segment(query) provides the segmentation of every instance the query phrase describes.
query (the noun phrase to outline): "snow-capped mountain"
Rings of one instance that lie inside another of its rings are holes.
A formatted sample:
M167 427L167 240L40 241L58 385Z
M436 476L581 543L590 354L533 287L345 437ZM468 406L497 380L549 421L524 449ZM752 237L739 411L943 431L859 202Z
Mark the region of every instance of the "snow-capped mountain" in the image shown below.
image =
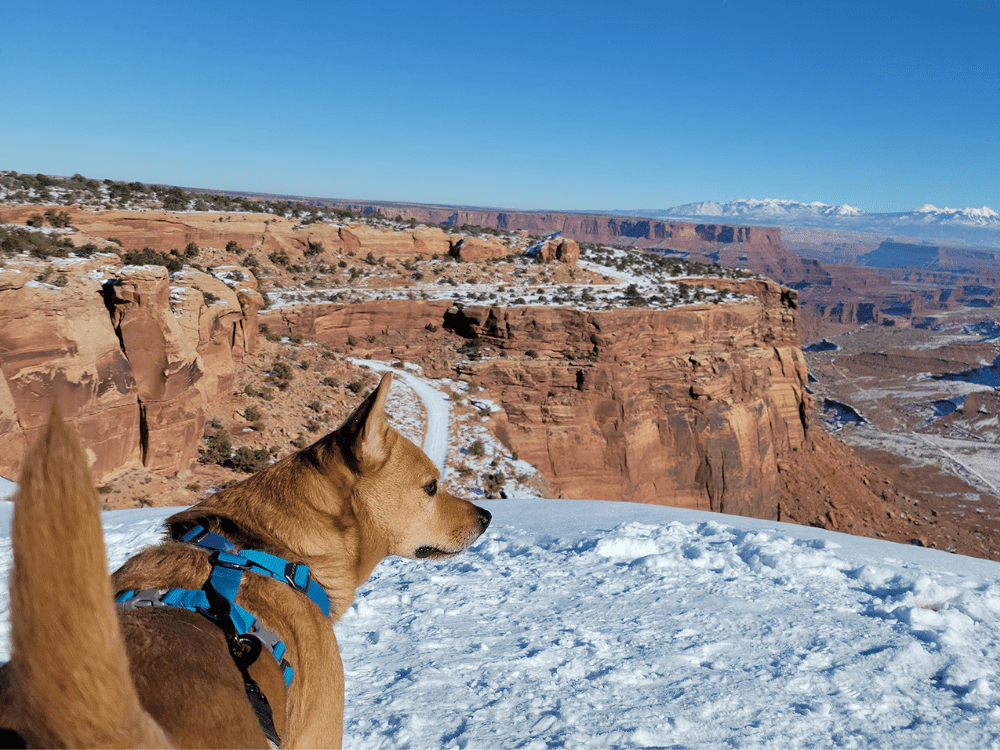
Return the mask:
M710 201L696 202L670 208L628 212L652 218L703 221L735 220L748 224L761 224L784 227L808 227L824 229L869 232L947 243L1000 246L1000 214L988 207L952 209L925 204L909 212L891 213L869 213L849 205L831 205L817 201L807 202L779 199L746 199L721 203Z

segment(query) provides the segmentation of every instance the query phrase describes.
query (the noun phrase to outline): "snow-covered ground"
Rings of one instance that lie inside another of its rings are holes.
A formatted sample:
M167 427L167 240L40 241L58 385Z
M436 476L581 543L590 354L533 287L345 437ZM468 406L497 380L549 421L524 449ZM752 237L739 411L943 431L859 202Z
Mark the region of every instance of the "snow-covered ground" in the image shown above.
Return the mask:
M628 249L603 247L596 250L582 249L578 268L586 274L605 277L601 283L580 282L558 283L529 279L513 284L487 269L477 283L448 282L448 276L440 276L435 281L403 286L367 285L365 281L349 283L346 276L321 275L316 286L267 290L270 308L274 309L309 303L328 301L351 302L394 299L454 300L458 304L470 304L571 306L582 309L607 309L628 307L636 302L635 295L641 295L643 306L665 309L691 304L747 301L748 296L699 285L688 288L686 281L705 278L706 270L718 277L742 278L746 275L717 267L703 267L675 260L671 265L657 254ZM438 273L453 266L451 261L414 261L413 267L422 271L434 268ZM377 280L394 278L399 273L379 267L367 267L365 275Z
M347 675L346 746L359 748L680 747L988 748L1000 746L1000 564L777 523L655 506L590 501L500 500L484 503L494 514L493 526L471 550L451 561L432 563L393 559L381 563L337 628ZM156 537L169 508L106 512L105 527L111 567ZM0 566L10 564L9 506L0 506ZM8 636L4 624L0 652L7 656ZM6 620L9 601L2 595L0 608Z

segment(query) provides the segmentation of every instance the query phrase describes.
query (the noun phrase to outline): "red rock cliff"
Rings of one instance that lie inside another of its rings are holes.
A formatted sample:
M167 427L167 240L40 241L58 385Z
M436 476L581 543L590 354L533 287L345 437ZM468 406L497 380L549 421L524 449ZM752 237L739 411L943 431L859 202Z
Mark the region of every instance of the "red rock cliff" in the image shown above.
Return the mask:
M256 346L256 312L261 298L252 290L240 290L239 296L226 288L233 305L207 308L200 293L187 303L188 312L205 324L187 331L172 310L166 269L159 267L128 267L112 272L108 284L78 277L63 288L36 282L30 264L23 270L6 268L0 274L0 475L17 478L28 445L47 421L53 403L58 404L65 418L74 425L89 455L92 478L97 482L140 464L166 475L186 471L195 459L204 424L205 399L223 396L231 389L234 359ZM209 359L199 355L202 350L213 352ZM109 255L94 264L111 263ZM184 286L174 288L183 297Z
M503 408L494 425L499 436L524 459L538 466L559 493L567 497L640 501L771 518L778 518L779 487L778 458L804 444L810 399L805 390L807 374L796 331L796 294L769 281L728 282L753 298L745 302L661 310L637 308L592 312L556 307L451 307L448 302L378 301L352 305L310 305L270 312L262 317L276 333L301 335L334 346L343 346L351 336L376 356L398 356L422 362L429 375L454 376L449 359L437 357L434 346L414 347L428 326L450 329L467 339L476 339L499 355L460 366L461 375L484 387Z
M769 282L743 282L741 291L755 295L751 302L690 307L662 311L643 309L585 312L564 308L501 308L469 307L451 312L448 325L499 349L506 356L468 365L462 374L486 388L504 407L498 432L520 456L537 465L564 497L617 499L710 510L775 519L779 496L777 456L798 449L805 440L810 397L805 390L807 375L796 332L794 294Z

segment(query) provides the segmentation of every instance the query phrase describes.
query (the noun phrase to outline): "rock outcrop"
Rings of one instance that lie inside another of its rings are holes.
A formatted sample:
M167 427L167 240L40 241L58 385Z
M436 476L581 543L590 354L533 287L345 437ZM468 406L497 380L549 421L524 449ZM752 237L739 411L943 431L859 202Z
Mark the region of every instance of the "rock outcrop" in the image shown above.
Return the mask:
M111 312L111 320L134 375L142 425L141 440L143 464L152 471L171 473L188 466L196 456L198 443L204 428L204 398L195 385L204 375L204 366L192 340L185 333L171 311L168 272L164 267L125 267L116 280L106 285L107 302Z
M461 375L484 387L505 409L496 422L498 434L523 458L537 465L563 496L574 498L621 499L771 518L777 518L779 455L798 449L805 441L810 400L805 388L807 373L795 330L795 293L766 282L747 282L741 291L755 295L752 301L736 304L685 307L661 311L642 309L588 312L563 308L504 308L470 307L450 311L447 326L500 352L501 356L463 366Z
M578 243L571 239L564 239L547 242L539 250L539 260L543 262L558 261L571 265L575 265L579 259L580 253L580 249Z
M63 288L33 280L32 274L13 269L0 269L0 454L0 475L17 477L27 447L47 421L54 403L75 427L87 451L96 483L139 465L166 475L186 471L194 460L204 426L206 398L226 398L233 384L234 362L257 346L256 313L263 301L251 287L237 292L204 273L186 282L181 274L172 290L165 268L154 266L117 268L113 265L104 269L105 281L91 280L76 272ZM213 290L226 297L225 304L206 305L201 291Z
M451 244L450 255L464 262L480 262L503 258L514 252L511 247L497 240L484 240L478 237L463 237Z
M133 369L123 352L104 303L100 285L94 282L74 282L61 289L28 280L28 274L19 274L25 281L0 291L0 368L4 381L0 388L0 475L17 477L28 446L47 422L53 405L58 404L63 416L77 431L90 461L93 479L97 480L140 463L140 414L137 385ZM6 280L15 275L9 271L0 275Z
M416 344L426 330L445 328L492 354L457 366L457 373L482 387L504 410L494 417L494 431L522 458L538 466L559 493L567 497L624 500L659 503L770 518L778 518L778 457L797 450L806 438L810 398L805 389L807 375L796 332L796 293L767 281L732 281L733 288L752 297L746 302L654 310L645 307L591 312L562 307L452 307L448 301L376 301L351 305L309 305L268 312L261 317L275 333L303 336L334 347L355 344L376 354L420 361L430 376L455 376L454 362Z

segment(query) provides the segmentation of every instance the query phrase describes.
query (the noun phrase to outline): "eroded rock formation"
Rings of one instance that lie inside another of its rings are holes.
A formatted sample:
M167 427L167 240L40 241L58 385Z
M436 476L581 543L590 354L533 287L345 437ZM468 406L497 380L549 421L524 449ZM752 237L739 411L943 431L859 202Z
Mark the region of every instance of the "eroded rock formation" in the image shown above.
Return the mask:
M447 328L492 354L457 367L460 375L483 387L504 409L495 418L494 430L520 457L538 466L559 494L569 497L651 502L770 518L778 517L778 457L798 449L806 437L810 398L805 391L806 371L796 332L796 294L769 281L729 282L752 299L740 303L683 307L671 310L630 309L586 311L562 307L452 307L448 301L376 301L352 305L309 305L266 313L262 318L275 333L298 334L335 347L353 342L389 356L421 357L426 373L439 377L454 376L453 363L428 351L404 350L427 328Z
M46 422L54 403L75 427L90 457L92 478L98 482L140 464L163 474L181 473L192 465L203 430L205 399L219 397L232 387L234 361L257 345L256 313L262 301L253 288L234 291L203 273L187 287L183 279L176 279L177 309L171 307L171 286L164 267L110 268L110 278L103 283L76 275L62 288L34 281L32 275L11 268L0 271L0 455L0 475L16 477L28 445ZM226 304L207 306L194 281L226 295Z
M484 388L505 407L497 422L498 433L520 456L537 465L563 496L575 498L625 499L769 518L777 517L778 485L777 456L798 449L805 441L810 398L805 390L807 376L795 329L794 294L772 283L748 282L742 291L756 294L752 301L736 304L685 307L662 311L644 309L586 312L564 308L502 308L470 307L450 311L448 325L500 351L502 356L468 364L461 373Z
M58 404L64 418L76 428L86 451L95 480L140 463L140 416L135 375L115 333L98 283L77 281L62 289L34 283L27 274L1 274L7 286L0 293L0 368L4 381L0 388L0 475L17 476L27 448L48 420L53 404ZM19 285L13 282L18 276L23 279Z

